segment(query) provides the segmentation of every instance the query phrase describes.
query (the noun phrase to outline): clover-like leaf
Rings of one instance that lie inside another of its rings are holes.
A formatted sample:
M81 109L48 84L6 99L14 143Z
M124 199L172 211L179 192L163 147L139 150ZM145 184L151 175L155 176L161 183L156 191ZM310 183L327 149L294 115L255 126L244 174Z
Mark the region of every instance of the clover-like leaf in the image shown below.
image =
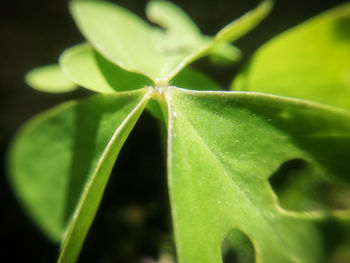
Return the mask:
M88 89L101 93L111 93L121 91L139 89L154 84L146 77L137 73L127 71L112 63L105 59L88 44L84 43L76 46L65 51L60 58L60 65L64 74L77 84ZM185 68L175 76L172 82L175 85L190 89L194 87L200 90L219 90L220 88L217 84L201 73L193 69ZM147 107L154 116L161 120L163 119L162 113L156 102L152 101Z
M271 0L264 0L256 9L226 27L213 38L202 37L196 35L197 28L188 20L180 24L179 29L175 30L172 24L179 17L184 17L183 13L170 4L156 2L149 7L149 15L151 19L167 27L169 33L161 30L148 24L130 12L110 2L98 1L71 1L71 11L77 24L84 35L96 50L112 62L129 71L137 72L146 75L155 82L167 83L182 69L191 62L203 56L213 52L217 54L232 56L237 52L228 47L227 43L235 40L255 26L267 15L271 7ZM170 17L166 18L159 10L165 10ZM174 37L181 33L185 33L183 37Z
M221 245L224 239L232 247L246 246L249 254L254 246L257 262L299 262L303 263L322 262L325 257L323 232L318 223L331 219L348 228L350 220L350 206L344 197L350 193L350 169L348 165L350 153L350 115L348 111L307 101L251 92L207 92L186 90L174 87L203 90L218 89L217 85L196 71L183 68L195 60L206 55L236 61L240 52L230 44L258 24L272 8L272 0L263 0L258 7L219 31L214 37L205 36L184 12L169 2L153 1L147 7L147 18L164 28L154 27L117 5L102 1L71 1L71 10L75 20L89 43L77 46L65 52L60 59L61 70L56 66L52 67L52 74L44 68L31 76L35 87L66 87L73 83L104 94L76 102L70 102L36 117L23 128L13 144L10 157L11 181L20 199L33 219L52 239L63 241L58 262L75 262L102 197L111 170L119 152L130 131L151 97L155 99L148 107L155 116L165 119L168 126L168 176L176 245L179 263L201 262L205 263L222 262ZM263 47L236 83L240 87L249 83L248 89L274 93L273 87L284 90L280 94L313 100L349 109L348 72L349 68L348 55L349 39L347 35L350 5L346 4L341 7L312 20ZM274 181L276 177L293 175L292 189L275 189ZM324 183L332 186L326 196L331 199L310 200ZM295 161L305 164L300 171L288 171L286 164ZM293 50L286 61L280 62L286 49ZM322 43L316 48L308 44L310 40ZM324 67L320 60L328 62L332 67ZM340 246L341 253L331 256L344 255L344 249ZM294 70L300 78L292 78ZM310 59L298 70L306 58ZM284 88L283 83L291 86Z
M142 89L133 92L104 95L97 95L81 101L65 103L34 118L25 125L17 136L11 148L10 161L11 182L20 200L28 212L41 229L54 240L63 242L59 262L75 262L85 237L98 208L106 183L119 151L150 97L149 89Z
M345 3L313 18L277 36L269 41L258 50L241 74L236 77L232 85L232 89L265 92L280 95L307 99L343 108L350 109L350 12L350 3Z
M350 190L350 169L348 164L350 156L350 116L348 112L305 101L255 93L235 92L208 92L190 91L169 87L166 96L169 106L168 175L172 213L179 263L196 262L221 262L221 243L227 233L234 229L241 231L250 238L256 251L257 262L322 262L324 255L321 233L313 223L333 211L320 211L313 213L286 210L281 207L268 181L269 177L278 170L281 164L295 158L303 159L320 171L318 179L340 182ZM344 214L349 219L350 211L345 209Z
M60 58L60 65L66 76L67 76L78 85L100 93L107 93L144 88L146 86L152 86L153 84L150 80L143 75L127 71L112 63L105 59L88 44L84 43L76 46L65 51ZM172 85L180 86L187 89L191 89L195 87L200 90L217 90L221 89L218 85L203 74L193 69L187 68L177 74L172 81Z
M62 71L58 65L49 65L47 66L43 66L32 70L27 73L25 78L28 85L34 89L44 92L53 93L58 93L69 92L74 90L78 87L71 80L64 75Z

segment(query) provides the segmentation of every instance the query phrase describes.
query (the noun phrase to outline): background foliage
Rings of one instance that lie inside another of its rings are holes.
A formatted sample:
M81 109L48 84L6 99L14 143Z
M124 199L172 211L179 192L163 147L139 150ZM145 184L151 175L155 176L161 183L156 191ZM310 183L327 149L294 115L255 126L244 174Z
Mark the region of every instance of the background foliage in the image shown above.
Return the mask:
M49 242L31 223L25 215L10 191L5 176L5 152L12 135L19 125L34 114L68 99L90 95L90 91L80 90L70 94L51 95L37 92L27 87L23 82L24 73L34 67L55 62L58 55L66 48L83 40L67 10L67 1L16 0L6 2L1 10L0 23L1 46L0 77L0 136L1 158L0 201L3 209L1 219L2 226L1 237L7 242L1 249L3 258L11 258L13 262L19 262L25 259L41 262L55 262L57 254L57 247ZM119 157L119 164L113 172L101 207L89 234L81 255L80 262L113 262L118 258L127 262L157 255L157 241L169 238L161 234L171 229L166 183L165 166L159 165L164 159L156 128L157 123L145 112L126 144ZM235 43L244 51L244 60L259 46L273 36L320 12L345 1L321 1L313 0L277 1L274 10L268 18L257 28ZM215 1L173 1L184 9L199 26L204 33L211 35L217 32L220 28L254 7L258 1L221 0ZM205 60L201 60L194 65L204 71L228 88L234 72L240 65L220 68L212 66ZM144 17L144 6L147 1L133 0L122 0L117 3ZM131 159L140 165L136 166L127 161Z

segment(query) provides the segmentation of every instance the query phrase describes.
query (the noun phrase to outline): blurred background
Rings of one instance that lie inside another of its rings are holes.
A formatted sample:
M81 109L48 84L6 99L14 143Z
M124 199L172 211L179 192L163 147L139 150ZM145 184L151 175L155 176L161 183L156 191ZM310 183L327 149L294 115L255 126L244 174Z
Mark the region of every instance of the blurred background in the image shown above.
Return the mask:
M6 178L6 151L15 132L23 122L35 114L67 100L88 96L91 92L81 89L72 93L53 95L38 92L29 88L24 82L24 75L28 70L41 65L56 63L58 57L65 48L85 41L75 26L67 8L67 0L31 0L13 0L2 3L0 19L0 55L0 145L1 153L0 180L1 224L0 236L4 243L1 247L1 257L9 262L55 262L59 245L50 243L45 237L26 216L13 194ZM173 249L171 235L171 224L166 182L164 150L160 140L158 125L149 114L144 113L122 150L108 186L101 206L87 238L79 262L137 262L150 263L159 256L160 250L171 253ZM246 36L235 43L244 52L243 60L235 65L218 67L212 65L204 58L192 65L205 72L220 83L224 89L229 87L230 82L237 71L257 48L270 38L327 9L345 1L325 0L276 0L276 4L270 16ZM258 0L218 0L214 1L194 0L178 0L174 2L185 10L193 19L205 34L211 35L230 22L256 6ZM146 0L121 0L116 2L143 17Z

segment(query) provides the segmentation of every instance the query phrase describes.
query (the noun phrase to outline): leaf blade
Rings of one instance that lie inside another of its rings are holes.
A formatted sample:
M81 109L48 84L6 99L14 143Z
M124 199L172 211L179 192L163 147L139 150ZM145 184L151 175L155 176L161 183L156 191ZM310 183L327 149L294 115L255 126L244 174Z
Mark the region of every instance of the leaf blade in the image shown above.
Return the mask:
M279 207L276 197L267 181L268 177L275 171L282 162L297 157L306 159L325 170L330 178L344 179L349 172L347 165L350 148L350 116L346 112L300 101L254 93L220 92L196 92L170 88L168 95L169 111L168 167L170 196L179 263L198 261L204 262L221 262L220 246L224 236L232 229L237 229L245 233L253 242L259 262L319 262L323 256L320 234L312 223L312 216L301 213L290 214ZM319 163L326 157L322 154L339 158L335 163ZM328 145L326 153L318 153L319 149L310 147L319 144ZM333 136L338 136L344 140L329 147ZM302 128L295 127L299 117ZM202 219L193 221L194 217ZM337 154L338 150L343 153L347 154ZM342 175L336 173L340 171Z
M153 0L148 3L146 7L146 13L147 17L151 22L156 23L162 27L168 30L169 34L179 37L184 37L195 38L200 36L200 31L196 24L192 21L190 17L178 7L170 2L165 1Z
M113 135L98 163L91 179L88 183L83 193L74 216L75 217L73 222L70 226L63 242L58 262L75 262L79 254L82 245L90 225L96 212L109 176L115 161L120 150L127 137L150 98L150 91L149 89L142 99L122 123L121 125ZM107 155L115 155L108 158ZM85 218L90 217L89 220Z
M74 90L78 87L65 76L62 72L58 65L48 65L44 66L30 70L26 75L25 78L26 83L32 88L42 92L53 93L62 93L69 92Z
M198 47L202 47L214 39L214 37L206 36L201 34L200 30L197 26L185 12L175 5L170 2L155 0L150 2L146 7L146 14L148 19L166 29L168 38L165 43L164 46L168 45L184 47L193 45L197 45ZM235 62L240 59L241 53L239 49L225 41L223 41L210 50L208 55L212 56L216 58L220 58L224 61L229 62ZM177 41L178 43L174 45Z
M68 49L62 54L59 60L63 71L71 80L88 89L101 93L110 93L120 91L125 91L143 88L151 85L151 81L142 75L135 73L126 71L105 59L92 48L89 44L85 43L86 44L81 44Z
M188 67L184 69L175 76L171 83L172 85L181 87L185 89L210 90L221 90L220 86L215 82L211 79L202 73L194 69Z
M70 3L70 8L73 18L83 34L94 47L100 53L112 62L129 71L141 73L152 79L158 75L162 62L157 54L154 43L152 27L135 15L125 9L109 2L101 1L74 1ZM147 62L152 60L152 64Z
M112 166L122 145L149 98L149 93L147 89L132 92L105 96L103 95L94 96L77 103L67 103L35 118L23 128L15 140L10 153L11 182L18 196L33 219L50 237L56 241L65 237L59 262L74 262L78 255L83 241L95 214ZM75 211L81 211L82 202L86 205L83 210L85 216L82 220L79 213L75 216ZM87 194L88 189L84 185L95 188L96 192ZM72 246L71 232L75 238ZM64 232L68 229L68 235L64 236ZM96 173L100 176L96 180ZM91 194L95 195L91 201ZM79 224L78 230L74 227ZM109 150L115 150L112 154ZM77 230L80 231L77 238ZM85 209L88 204L88 211Z
M279 35L268 42L260 48L241 74L236 77L232 84L232 89L239 90L248 90L262 92L311 100L343 108L350 109L349 96L350 98L350 83L347 76L350 69L350 42L348 36L349 32L350 5L346 3L321 14Z
M203 56L212 54L231 60L237 60L240 55L238 49L226 43L234 39L233 35L239 37L248 31L264 18L269 9L261 7L268 6L269 0L262 0L263 4L253 11L245 16L232 26L227 27L213 38L200 35L190 19L179 8L169 3L151 2L148 13L151 19L167 27L165 32L151 26L126 10L112 3L101 1L73 1L70 6L71 12L80 30L97 51L109 60L126 70L142 74L150 78L156 83L168 82L187 65ZM180 26L172 24L180 17L185 20ZM179 38L179 34L186 34ZM161 12L166 12L167 16ZM237 31L237 34L232 33Z
M217 33L214 40L212 45L217 45L221 43L229 42L233 42L247 33L258 25L270 12L273 6L273 0L262 0L258 6L235 21L226 26Z
M175 67L171 73L168 74L172 77L171 78L177 74L183 67L202 57L210 54L222 56L227 59L238 60L240 57L240 51L236 48L228 44L234 41L241 37L247 33L255 27L268 15L272 8L273 4L273 0L261 0L259 5L254 9L248 12L244 15L223 28L212 38L207 38L202 45L199 45L196 51L184 58L182 62Z

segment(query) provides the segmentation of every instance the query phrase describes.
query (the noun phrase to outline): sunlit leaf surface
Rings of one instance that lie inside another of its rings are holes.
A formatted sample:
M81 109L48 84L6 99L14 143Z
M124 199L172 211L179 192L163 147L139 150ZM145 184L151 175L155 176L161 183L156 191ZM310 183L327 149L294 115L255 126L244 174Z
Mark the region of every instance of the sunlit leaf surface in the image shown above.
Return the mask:
M287 96L307 99L343 108L350 109L350 4L346 3L315 17L277 36L269 41L258 50L246 67L244 71L234 80L232 88L238 90L258 91Z
M49 65L33 69L26 74L26 83L32 88L43 92L54 93L59 93L74 91L77 87L71 80L64 75L62 71L58 65Z
M63 53L60 59L60 65L66 76L79 85L100 93L110 93L118 91L123 91L143 88L152 84L152 81L140 74L129 72L110 62L104 58L98 53L88 44L81 44L67 50Z
M166 82L173 78L183 67L197 59L212 52L222 56L226 56L230 59L238 58L239 52L235 48L228 46L228 42L233 41L256 26L268 13L271 7L271 1L265 0L257 8L220 31L216 37L212 38L199 34L199 30L185 14L177 7L171 4L158 1L153 2L148 6L147 13L151 20L164 27L164 31L147 23L128 11L110 2L100 1L71 1L71 11L75 20L81 31L91 44L104 56L112 62L129 71L137 72L145 75L156 82L160 80Z
M263 263L298 262L302 263L345 262L350 260L348 253L350 216L350 114L350 77L349 28L350 4L344 4L276 37L261 48L232 84L236 90L262 91L266 93L246 92L201 91L220 89L217 84L195 70L184 67L206 54L220 60L237 61L240 51L230 44L256 26L270 12L272 1L264 0L254 9L222 29L213 37L205 36L183 11L170 2L152 1L146 7L147 18L163 28L150 25L128 11L110 2L98 1L72 1L70 7L78 26L89 42L66 50L60 59L60 68L56 65L39 68L29 72L26 79L29 85L39 90L51 92L64 92L74 89L78 85L103 94L78 101L66 103L33 118L19 132L12 145L10 159L11 182L20 200L34 221L51 239L62 242L59 262L75 262L98 207L111 170L119 152L129 133L146 105L153 115L164 121L168 127L168 179L178 263L220 263L229 248L240 248L236 259ZM344 233L339 242L332 244L330 253L327 249L329 232ZM265 94L272 93L300 99Z
M167 95L169 106L168 175L175 235L179 262L221 262L221 241L230 230L237 229L246 234L254 245L256 252L257 262L321 262L324 258L322 238L319 230L311 223L332 211L332 207L310 213L286 210L280 207L278 200L269 183L268 179L284 162L297 158L305 160L318 171L318 180L341 182L349 190L350 183L348 162L350 157L350 115L342 111L306 102L256 93L220 92L196 92L173 88L169 88Z

